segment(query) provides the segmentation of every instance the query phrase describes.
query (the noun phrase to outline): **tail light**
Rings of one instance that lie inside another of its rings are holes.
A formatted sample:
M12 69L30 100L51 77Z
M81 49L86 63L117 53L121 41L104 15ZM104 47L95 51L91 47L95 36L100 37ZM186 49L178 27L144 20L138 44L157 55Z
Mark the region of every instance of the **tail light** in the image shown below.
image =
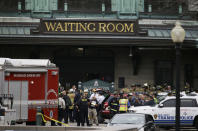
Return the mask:
M106 109L108 106L108 102L104 102L104 104L103 108Z

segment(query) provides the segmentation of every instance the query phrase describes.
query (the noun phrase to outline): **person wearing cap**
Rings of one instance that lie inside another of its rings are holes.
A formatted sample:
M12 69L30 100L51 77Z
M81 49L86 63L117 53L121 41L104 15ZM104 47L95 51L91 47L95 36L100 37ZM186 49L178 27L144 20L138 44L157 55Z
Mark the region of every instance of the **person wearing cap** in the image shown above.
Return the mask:
M94 121L97 126L100 125L98 123L97 112L98 102L96 98L94 97L91 98L93 99L89 99L89 104L88 102L89 106L88 110L89 114L89 117L90 123L88 124L92 125Z
M133 94L132 93L128 93L128 99L130 103L130 105L133 105L133 101L132 100Z
M92 93L89 99L92 99L94 96L97 100L98 98L98 93L97 93L95 88L93 88L92 91Z
M87 97L88 90L84 90L84 92L81 97L82 98L78 101L77 105L80 113L80 120L81 126L84 126L85 120L87 124L87 126L91 126L89 125L88 114L88 103L89 101ZM78 125L76 126L79 126L79 123L77 123Z
M108 104L110 108L110 118L111 118L116 114L118 113L119 106L119 102L118 93L116 92L115 91L113 95L115 96L109 101L109 103Z
M71 102L71 106L69 106L69 118L70 122L74 122L73 112L74 108L74 99L75 95L74 90L72 87L69 91L68 96L70 98Z

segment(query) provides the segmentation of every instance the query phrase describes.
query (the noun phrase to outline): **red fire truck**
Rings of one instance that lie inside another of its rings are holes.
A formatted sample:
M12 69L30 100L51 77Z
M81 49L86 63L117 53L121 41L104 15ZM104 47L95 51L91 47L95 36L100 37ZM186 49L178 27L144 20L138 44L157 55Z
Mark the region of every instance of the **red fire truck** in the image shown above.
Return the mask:
M59 71L55 64L51 63L50 60L44 59L18 59L0 58L0 94L5 95L13 95L13 104L12 108L16 110L16 121L21 122L25 122L32 125L36 120L36 112L38 107L40 107L45 115L57 120L58 96Z

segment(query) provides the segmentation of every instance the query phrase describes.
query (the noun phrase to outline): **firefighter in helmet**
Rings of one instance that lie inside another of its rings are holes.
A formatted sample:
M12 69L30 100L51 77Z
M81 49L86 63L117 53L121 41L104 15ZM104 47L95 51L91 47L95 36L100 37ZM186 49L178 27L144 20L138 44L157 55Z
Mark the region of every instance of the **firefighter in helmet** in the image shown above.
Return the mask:
M119 100L117 92L115 92L113 93L114 97L109 101L108 105L109 103L110 111L110 115L111 119L118 111L119 107Z

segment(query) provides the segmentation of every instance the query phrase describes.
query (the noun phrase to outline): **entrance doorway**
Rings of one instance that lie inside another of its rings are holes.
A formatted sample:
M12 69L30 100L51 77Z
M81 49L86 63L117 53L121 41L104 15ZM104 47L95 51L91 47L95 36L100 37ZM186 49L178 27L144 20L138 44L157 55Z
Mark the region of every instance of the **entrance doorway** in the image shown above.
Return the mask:
M88 81L94 79L98 79L103 80L107 82L111 82L114 81L114 56L113 52L111 48L91 47L66 47L60 52L55 53L54 59L54 63L59 67L60 71L60 79L61 85L62 85L67 88L71 87L73 84L77 85L79 81L83 82Z
M157 61L155 65L155 84L158 85L164 85L164 84L172 86L173 84L173 65L171 61Z

